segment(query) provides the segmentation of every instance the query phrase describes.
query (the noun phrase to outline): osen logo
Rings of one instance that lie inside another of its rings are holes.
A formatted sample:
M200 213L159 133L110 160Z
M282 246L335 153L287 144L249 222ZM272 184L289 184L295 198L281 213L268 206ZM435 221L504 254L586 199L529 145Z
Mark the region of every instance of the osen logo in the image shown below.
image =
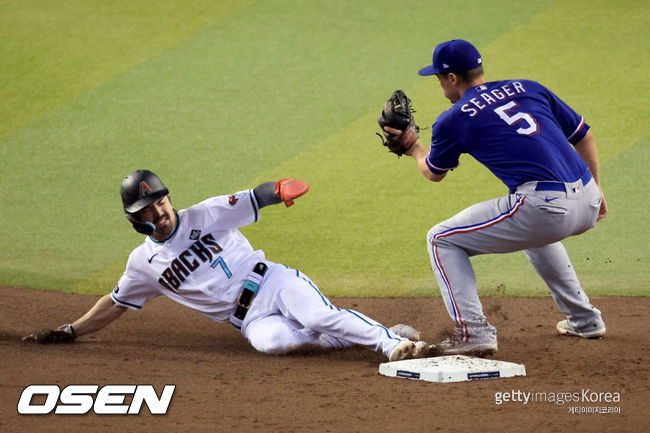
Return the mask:
M152 415L166 414L175 389L175 385L165 385L159 398L153 385L141 384L139 385L106 385L99 389L99 385L69 385L61 390L58 385L29 385L22 392L17 407L18 413L26 415L44 415L53 412L58 415L85 414L92 409L95 414L138 415L144 402ZM129 403L125 403L127 396L132 396Z

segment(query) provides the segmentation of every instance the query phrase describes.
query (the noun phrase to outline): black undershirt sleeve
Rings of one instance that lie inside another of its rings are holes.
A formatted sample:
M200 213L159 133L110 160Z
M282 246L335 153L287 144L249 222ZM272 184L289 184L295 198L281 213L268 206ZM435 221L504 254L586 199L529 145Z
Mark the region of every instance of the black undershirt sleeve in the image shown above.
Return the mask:
M275 182L267 182L261 184L252 190L257 201L258 206L260 209L268 205L277 204L283 202L275 193Z

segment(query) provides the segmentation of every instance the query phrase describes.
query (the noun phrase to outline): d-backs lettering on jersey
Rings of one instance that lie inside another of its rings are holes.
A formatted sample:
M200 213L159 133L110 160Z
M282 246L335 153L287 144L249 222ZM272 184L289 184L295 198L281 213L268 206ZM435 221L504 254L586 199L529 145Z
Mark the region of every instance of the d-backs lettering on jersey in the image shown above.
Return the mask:
M485 83L468 89L452 107L437 118L432 128L431 148L426 161L429 168L433 173L440 174L457 167L461 153L468 153L490 170L513 192L523 183L533 181L575 182L586 172L587 165L572 147L584 137L589 128L584 119L549 90L537 82L526 80L509 80Z
M185 279L203 263L212 263L213 259L213 254L218 254L224 250L215 240L212 234L207 234L196 241L174 259L172 260L171 265L163 271L158 281L163 287L169 290L173 290L178 289Z

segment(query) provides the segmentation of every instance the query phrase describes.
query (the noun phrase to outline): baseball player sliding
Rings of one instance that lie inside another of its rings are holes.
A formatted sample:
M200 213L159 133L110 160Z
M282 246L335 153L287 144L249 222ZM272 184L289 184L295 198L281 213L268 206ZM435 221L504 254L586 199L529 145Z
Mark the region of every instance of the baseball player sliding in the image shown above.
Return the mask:
M282 354L306 348L336 349L359 345L383 354L391 361L425 356L429 349L427 343L410 341L419 339L417 331L406 325L396 325L389 329L359 312L333 306L308 277L299 271L267 260L262 250L254 250L238 228L258 221L260 209L268 205L284 202L287 207L309 190L305 182L293 179L264 183L253 189L208 199L186 209L177 211L172 207L167 189L157 175L147 170L139 170L126 176L120 186L125 215L137 232L147 235L143 243L130 254L124 273L111 293L103 297L82 317L70 324L28 335L23 340L44 343L68 342L103 328L116 319L127 309L140 310L146 301L162 294L181 304L199 311L217 322L231 322L259 353Z
M386 104L379 119L385 137L384 144L394 153L412 156L423 176L437 183L459 165L459 155L467 152L484 165L508 187L509 193L505 196L473 205L434 227L428 232L427 241L432 267L449 314L455 323L456 334L434 347L441 354L455 354L477 352L495 352L497 348L497 333L484 314L478 297L475 277L469 257L481 254L522 251L548 286L559 309L568 317L555 326L560 334L588 338L602 337L606 330L600 311L592 305L581 286L561 240L588 230L607 214L607 206L599 185L599 158L595 139L584 119L544 86L529 80L485 81L481 55L473 45L463 39L440 43L434 50L432 64L418 71L422 76L437 75L444 96L454 105L439 116L432 127L431 147L426 151L419 139L408 98L398 90Z

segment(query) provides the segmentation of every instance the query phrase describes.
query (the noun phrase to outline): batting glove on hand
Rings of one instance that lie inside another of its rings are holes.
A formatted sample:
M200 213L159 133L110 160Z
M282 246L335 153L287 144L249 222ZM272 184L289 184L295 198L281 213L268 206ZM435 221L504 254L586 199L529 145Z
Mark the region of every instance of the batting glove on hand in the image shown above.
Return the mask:
M68 343L73 342L76 338L76 334L71 324L67 324L55 329L50 329L37 331L22 338L23 341L28 342L33 342L41 344L49 344Z
M275 194L284 202L286 207L293 205L295 199L305 194L309 191L309 187L307 183L301 180L287 178L276 181L275 188Z

